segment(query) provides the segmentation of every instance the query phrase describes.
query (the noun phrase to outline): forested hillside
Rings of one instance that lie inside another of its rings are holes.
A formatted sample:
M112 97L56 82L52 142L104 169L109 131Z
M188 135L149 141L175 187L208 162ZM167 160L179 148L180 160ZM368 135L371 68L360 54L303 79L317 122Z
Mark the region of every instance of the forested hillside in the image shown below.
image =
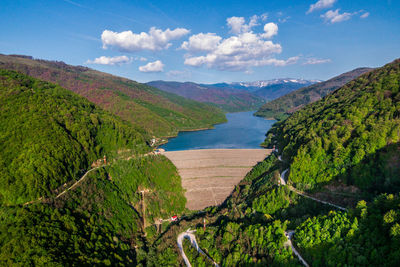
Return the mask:
M176 236L189 228L194 229L200 247L214 260L222 266L255 265L264 266L300 266L300 262L293 253L292 244L311 266L363 265L396 266L400 259L400 164L400 59L391 63L361 76L320 100L305 107L274 126L268 133L264 146L277 146L278 151L256 165L236 187L229 198L220 206L185 215L176 222L167 222L171 216L185 212L185 197L177 170L166 157L144 154L148 149L141 134L126 122L100 109L86 100L58 86L11 71L1 70L1 99L3 104L1 112L1 165L3 176L1 183L2 202L0 208L0 265L145 265L149 266L182 265L183 261L176 243ZM54 192L63 183L77 179L84 168L106 153L109 164L94 170L75 188L56 198ZM186 241L184 249L193 265L210 265L210 260L196 252ZM41 196L47 197L33 204L15 205Z
M151 241L156 233L154 224L159 218L166 219L173 215L182 213L186 203L181 185L180 178L173 164L163 156L150 156L143 158L116 161L111 165L90 174L78 187L68 192L58 199L52 199L43 203L14 207L0 206L0 265L7 265L62 266L69 265L86 266L90 265L115 266L134 266L140 264L145 265L148 251L147 242ZM143 204L141 197L140 190L147 190ZM146 218L146 228L142 224L144 215ZM142 204L146 206L145 215L142 210Z
M297 90L289 93L263 105L254 115L267 118L274 118L280 120L286 118L291 114L308 104L316 101L344 85L348 82L356 78L362 74L372 70L369 68L359 68L345 73L326 81L317 83Z
M369 190L378 190L374 185L380 183L384 193L398 185L400 178L395 175L389 179L383 175L379 177L368 177L368 175L351 175L355 172L363 172L364 164L372 158L383 159L381 164L377 164L376 170L381 169L398 175L398 156L382 156L373 154L382 153L385 149L392 151L391 147L400 141L400 95L399 91L400 77L400 59L381 68L363 75L347 84L322 100L307 106L295 113L285 121L277 124L269 131L266 142L267 146L276 143L284 158L290 165L289 181L299 188L304 189L310 189L333 180L342 181Z
M44 82L13 71L0 70L0 99L2 103L0 113L0 167L2 175L0 190L0 199L2 204L20 204L44 196L50 195L52 191L64 183L73 179L77 179L92 163L105 155L110 156L116 154L119 149L130 149L134 153L142 153L148 149L141 133L119 118L100 109L85 99L59 86Z
M283 266L301 266L300 262L292 252L288 237L292 233L291 242L310 266L397 266L400 259L400 213L399 209L400 153L400 59L363 75L322 99L295 113L286 120L279 123L267 134L266 146L277 145L278 151L254 167L240 183L222 206L206 209L204 213L181 221L179 225L172 227L154 244L149 257L150 262L172 263L181 258L175 244L168 240L188 228L195 229L199 246L214 260L222 266L244 265ZM200 266L207 263L207 259L186 246L185 251L191 262ZM168 256L160 256L161 251L169 251ZM287 185L281 182L283 178Z
M84 97L94 103L138 127L144 129L149 136L171 136L176 135L179 130L187 130L212 127L213 124L224 122L226 119L222 111L215 107L194 101L172 94L162 91L150 86L126 79L80 66L73 66L57 61L34 60L30 57L24 56L12 56L0 55L0 69L12 69L40 79L55 83Z
M0 170L2 174L0 181L0 265L42 266L89 265L134 265L146 263L147 244L156 234L154 224L184 211L186 201L178 172L175 167L167 158L146 153L150 150L141 134L128 123L96 106L85 99L59 86L8 70L0 70L0 99L2 103L0 113ZM72 183L82 177L81 182L72 188ZM96 162L106 154L106 161ZM83 176L89 168L93 170Z

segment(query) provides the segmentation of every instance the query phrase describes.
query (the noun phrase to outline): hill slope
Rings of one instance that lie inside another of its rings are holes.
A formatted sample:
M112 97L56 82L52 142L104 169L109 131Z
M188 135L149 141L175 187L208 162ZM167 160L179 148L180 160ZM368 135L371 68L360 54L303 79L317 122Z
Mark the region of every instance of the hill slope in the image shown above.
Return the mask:
M295 113L282 123L277 124L271 129L267 139L267 143L276 142L283 153L283 157L290 163L290 171L289 180L303 188L307 188L336 179L345 179L349 183L360 186L365 182L359 177L349 176L349 171L363 161L367 157L371 156L387 146L399 142L400 138L400 95L399 91L400 77L400 59L376 70L365 74L354 80L317 102L309 105ZM399 182L395 178L385 182L387 190Z
M85 99L58 86L29 77L12 71L0 70L0 99L2 104L0 112L0 171L2 175L0 193L0 199L2 203L11 204L18 204L44 196L48 195L60 185L72 179L76 179L83 169L87 169L91 163L105 155L111 155L121 148L142 152L147 149L142 134L120 119L100 109Z
M333 93L295 113L286 120L276 124L268 133L266 145L277 145L282 157L273 154L253 168L235 189L222 206L206 209L204 214L192 217L169 229L153 247L154 255L161 255L161 251L169 250L168 257L159 256L150 258L151 262L170 262L174 254L180 259L179 251L167 240L188 228L195 229L199 245L214 260L222 266L252 265L275 266L302 266L292 251L288 237L292 232L292 243L310 266L361 266L365 265L380 266L397 266L400 259L400 205L400 161L400 59L383 67L367 73L348 83ZM207 260L199 254L189 253L191 263L204 264ZM340 210L326 202L348 208ZM282 184L282 175L288 185ZM208 224L203 228L204 220Z
M219 109L172 94L162 91L150 86L142 84L123 78L104 73L80 66L74 66L68 65L62 62L39 60L33 60L32 58L24 56L12 56L0 55L0 69L12 69L34 77L58 84L86 98L90 101L94 103L138 127L144 129L149 135L162 136L167 136L176 135L179 130L186 130L212 127L213 124L223 122L227 119Z
M269 118L281 119L286 117L290 114L304 106L310 103L314 102L318 100L342 86L348 82L356 78L362 74L372 70L373 69L367 68L359 68L340 75L333 78L329 80L311 85L292 92L282 96L272 101L267 103L260 108L254 115Z
M226 87L215 87L211 85L205 85L188 82L153 81L146 84L164 91L172 93L201 102L212 104L228 112L247 111L258 109L264 103L263 99L243 90L239 90Z
M150 240L155 233L153 225L161 219L168 219L173 215L183 213L186 200L179 175L174 165L166 157L143 154L149 150L141 133L136 130L128 123L96 106L85 99L59 86L46 82L10 70L0 70L0 173L0 265L16 265L55 266L75 265L80 266L107 265L143 265L147 251L145 233ZM107 164L82 176L89 168L92 162L102 157L107 154ZM80 177L85 177L77 186L56 197L60 191L70 187L73 182ZM39 199L31 204L25 202ZM144 198L140 191L146 192Z

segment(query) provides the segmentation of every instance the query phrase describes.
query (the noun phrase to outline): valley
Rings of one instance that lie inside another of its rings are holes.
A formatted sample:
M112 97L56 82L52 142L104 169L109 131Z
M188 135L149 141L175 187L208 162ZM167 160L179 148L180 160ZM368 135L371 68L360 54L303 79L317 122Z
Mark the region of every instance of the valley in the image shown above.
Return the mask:
M400 262L400 42L400 1L287 0L255 1L140 1L102 0L24 1L2 0L0 11L1 22L0 47L0 266L132 266L229 267L233 266L312 267L361 266L398 267Z
M71 226L78 239L63 241L63 248L80 247L76 253L86 258L57 260L61 262L94 264L109 263L156 265L161 262L168 265L202 263L226 266L255 263L299 265L318 265L314 257L320 257L321 262L331 261L332 255L316 251L308 240L311 236L317 242L325 242L309 231L321 224L331 227L321 229L331 242L346 234L346 253L362 253L348 249L351 243L358 246L379 216L391 226L380 228L369 241L374 244L377 235L384 235L386 244L380 253L389 253L390 261L396 261L396 255L386 250L394 251L397 243L397 210L399 181L398 148L399 134L398 111L398 79L399 60L380 68L366 73L318 101L304 107L282 122L269 121L252 116L253 112L227 113L228 122L214 126L212 130L180 133L159 148L149 146L146 133L117 116L94 105L84 98L56 85L11 70L0 70L3 106L1 125L3 150L1 167L6 178L1 187L0 229L4 233L2 246L11 246L11 250L2 250L3 259L26 262L15 250L19 247L11 245L17 238L25 247L33 237L40 240L32 249L49 263L59 255L71 255L60 251L57 245L52 250L43 248L43 244L59 242L58 235L66 235ZM39 168L38 147L23 153L20 148L29 146L30 142L45 144L47 150L40 152L47 169ZM330 244L323 244L336 253L342 249ZM43 228L43 225L55 225L59 220L62 228ZM29 112L21 114L23 103L29 103ZM18 155L18 163L7 164L8 160L15 160L12 154ZM25 221L24 226L10 226L16 221ZM92 236L88 242L84 234L88 228ZM71 162L72 155L80 155L77 163ZM79 146L84 146L86 154L79 154ZM90 220L89 228L78 220ZM383 210L379 210L380 202L388 203ZM25 132L12 130L16 124ZM354 262L362 263L365 258L357 257ZM101 250L114 252L111 258ZM340 157L332 156L344 149ZM379 260L371 254L369 261ZM22 184L31 184L30 188L23 188ZM26 230L33 234L21 236ZM192 247L184 237L194 242ZM45 135L35 135L41 130ZM258 148L261 143L267 149ZM339 170L336 166L348 166ZM86 257L95 253L96 257Z

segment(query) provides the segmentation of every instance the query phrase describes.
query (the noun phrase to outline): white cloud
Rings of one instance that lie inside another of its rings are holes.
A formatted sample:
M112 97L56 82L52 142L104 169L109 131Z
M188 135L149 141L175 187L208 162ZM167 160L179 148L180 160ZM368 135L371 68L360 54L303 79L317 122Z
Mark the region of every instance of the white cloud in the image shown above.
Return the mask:
M93 60L87 60L86 64L95 64L108 65L112 65L128 63L132 62L133 59L126 56L120 56L110 57L103 56L96 58Z
M311 65L322 64L331 62L331 59L322 59L314 58L310 58L306 60L307 61L302 64L305 65Z
M298 59L298 57L294 57L287 60L280 60L273 58L273 55L281 53L282 49L281 44L275 44L269 40L265 40L263 34L256 34L252 32L247 32L222 40L214 50L210 51L205 55L199 56L186 55L184 63L186 65L199 67L198 66L206 65L207 67L222 70L236 71L249 70L249 68L253 67L269 65L282 66L295 63Z
M239 33L243 31L243 28L245 24L245 19L242 17L235 17L235 16L227 19L227 23L230 28L231 28L231 32L235 34Z
M249 32L253 27L258 25L259 16L255 15L253 15L250 19L249 23L245 25L245 18L243 17L238 17L232 16L234 17L227 18L227 25L231 28L230 32L234 34ZM264 14L260 16L262 19L266 19L266 15Z
M277 24L271 22L264 25L264 29L265 33L261 35L265 38L270 38L278 33L278 28Z
M360 18L364 18L362 19L369 17L370 13L368 12L366 12L360 16Z
M134 33L131 31L115 32L108 30L104 30L101 36L102 41L104 50L110 47L115 47L123 51L130 51L128 52L143 50L150 50L154 51L157 50L168 49L171 45L170 40L178 39L185 35L189 33L190 31L184 28L177 28L173 30L167 29L163 31L154 27L151 27L148 33L144 32L138 33Z
M331 8L336 1L337 0L320 0L314 4L310 5L309 10L305 13L308 14L316 10L327 8Z
M149 62L148 64L139 67L139 71L144 72L162 72L165 65L159 60L158 60L154 62Z
M280 59L276 59L275 55L279 54L283 51L281 45L273 42L269 39L278 34L278 25L271 22L264 25L264 31L257 33L253 31L253 28L258 25L260 21L267 18L267 13L260 16L255 15L250 18L248 24L243 17L231 17L226 20L231 32L233 35L224 39L214 33L201 33L191 36L188 41L182 43L181 48L189 51L185 56L184 64L190 66L197 67L204 66L214 69L232 71L243 71L250 74L252 67L265 66L265 65L284 66L296 63L299 57L292 57L286 60Z
M197 51L211 51L215 49L219 44L222 38L222 37L218 36L214 33L198 33L200 34L192 35L189 39L189 41L186 41L182 43L181 48L186 50Z
M321 15L321 19L322 17L325 21L326 22L333 23L331 24L336 23L344 21L349 20L353 14L354 13L351 13L345 12L341 14L339 13L339 9L334 10L336 11L330 10L325 13L326 14Z

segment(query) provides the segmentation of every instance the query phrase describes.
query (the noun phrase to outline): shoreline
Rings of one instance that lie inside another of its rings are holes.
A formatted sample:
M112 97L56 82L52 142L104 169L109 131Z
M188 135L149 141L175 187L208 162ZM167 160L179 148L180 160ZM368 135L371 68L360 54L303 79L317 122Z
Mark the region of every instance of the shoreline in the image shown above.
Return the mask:
M154 149L156 149L165 144L168 143L169 139L178 137L179 133L182 132L189 132L202 131L215 129L215 126L218 125L223 124L228 122L227 118L226 121L218 123L213 124L208 127L197 128L193 129L188 129L178 130L178 131L176 135L166 136L158 137L161 139L166 139L166 141L160 143L155 146L154 145Z

